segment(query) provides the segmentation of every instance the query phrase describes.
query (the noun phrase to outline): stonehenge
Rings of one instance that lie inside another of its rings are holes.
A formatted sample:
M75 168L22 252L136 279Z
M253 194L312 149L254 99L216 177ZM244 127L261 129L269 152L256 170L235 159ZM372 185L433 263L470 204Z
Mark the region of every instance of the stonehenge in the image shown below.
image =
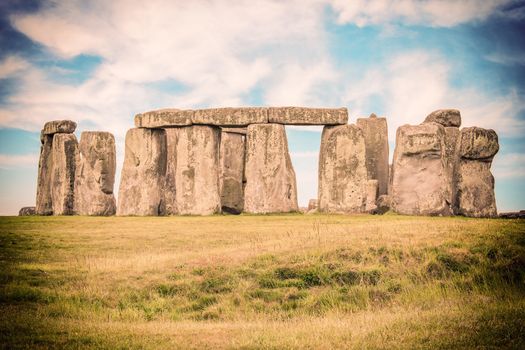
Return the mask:
M318 204L319 212L348 214L364 212L366 208L367 178L365 147L365 142L362 129L355 125L325 126L322 133L319 160Z
M87 132L82 132L79 145L79 150L80 158L77 166L74 189L75 213L79 215L84 215L107 216L114 215L116 211L116 203L113 191L116 167L116 153L114 136L110 133L106 132Z
M375 114L371 114L369 118L357 118L357 124L362 130L365 141L366 161L367 174L369 181L374 179L378 181L378 195L383 195L388 193L389 172L389 156L388 133L386 118L378 118Z
M296 180L288 149L287 137L284 126L280 124L253 124L248 126L247 130L245 174L246 178L246 183L244 191L244 211L248 213L281 213L298 211Z
M117 210L117 215L125 216L129 215L150 216L162 215L165 211L164 206L163 193L167 159L166 150L166 132L162 129L133 128L127 131L125 142L125 156L122 170L121 177Z
M432 112L418 125L403 125L397 130L392 164L389 164L389 150L387 120L372 114L367 118L358 118L355 124L348 124L348 110L343 108L269 107L162 109L137 114L134 119L135 128L129 129L126 133L124 159L117 199L114 190L117 161L115 139L110 132L83 131L78 143L75 135L76 123L68 119L46 122L41 132L41 146L38 172L35 215L143 216L235 214L248 213L257 214L299 212L296 177L288 147L285 125L322 125L318 178L318 197L310 201L307 212L348 214L359 213L382 214L390 210L400 214L445 216L496 217L497 213L491 164L499 149L498 138L494 131L475 127L461 128L461 111L454 109L442 109Z

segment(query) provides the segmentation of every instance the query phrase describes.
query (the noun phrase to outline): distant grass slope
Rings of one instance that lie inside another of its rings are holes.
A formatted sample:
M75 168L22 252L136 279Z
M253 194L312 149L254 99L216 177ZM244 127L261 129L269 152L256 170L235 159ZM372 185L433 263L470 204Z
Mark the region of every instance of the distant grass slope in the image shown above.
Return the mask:
M0 348L213 348L276 349L335 348L376 349L525 348L525 220L408 217L394 215L378 216L276 215L270 216L242 216L128 218L74 217L0 217Z

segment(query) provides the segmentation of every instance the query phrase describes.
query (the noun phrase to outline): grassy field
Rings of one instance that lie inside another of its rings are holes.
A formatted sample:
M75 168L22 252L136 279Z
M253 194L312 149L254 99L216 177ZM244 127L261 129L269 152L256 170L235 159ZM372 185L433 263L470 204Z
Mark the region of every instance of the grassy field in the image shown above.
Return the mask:
M211 348L274 349L336 348L375 349L525 348L525 220L408 217L395 215L375 216L364 215L350 216L298 215L128 218L112 217L0 217L0 348Z

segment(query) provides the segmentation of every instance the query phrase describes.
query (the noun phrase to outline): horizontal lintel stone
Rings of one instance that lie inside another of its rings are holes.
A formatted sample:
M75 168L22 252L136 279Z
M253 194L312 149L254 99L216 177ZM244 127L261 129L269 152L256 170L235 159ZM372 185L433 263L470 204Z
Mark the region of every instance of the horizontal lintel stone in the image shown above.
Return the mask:
M135 126L145 128L165 128L192 125L192 117L195 111L191 110L167 109L161 109L138 114L135 117Z
M343 125L348 123L348 112L347 108L317 108L295 107L270 107L268 110L268 122L273 123L293 125Z
M246 135L247 131L247 128L245 127L222 127L221 130L223 132L239 134Z
M77 125L74 121L68 120L56 120L54 121L46 122L43 129L41 134L44 135L52 135L58 133L73 133L75 130Z
M251 124L259 124L268 122L268 109L263 107L242 107L236 108L226 107L224 108L213 108L196 110L192 120L194 124L198 124L222 126L247 126Z

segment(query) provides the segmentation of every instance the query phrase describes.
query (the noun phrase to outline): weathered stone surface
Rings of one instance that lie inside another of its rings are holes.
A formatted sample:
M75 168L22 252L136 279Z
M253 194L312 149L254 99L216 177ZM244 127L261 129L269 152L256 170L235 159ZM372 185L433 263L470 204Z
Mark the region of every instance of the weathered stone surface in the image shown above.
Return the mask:
M219 162L220 128L209 126L194 125L189 127L180 128L177 138L177 150L176 175L175 179L176 185L176 200L178 213L184 215L209 215L220 211L219 174Z
M309 211L313 210L317 210L318 208L318 200L316 199L310 199L309 201L307 210Z
M105 216L114 215L116 211L116 203L113 191L115 178L116 162L116 153L114 136L110 133L106 132L82 132L79 145L80 157L79 163L77 167L75 185L75 213L79 215L90 215Z
M73 133L75 130L77 125L74 121L68 120L55 120L57 121L52 121L45 123L42 132L43 135L52 135L56 133Z
M51 189L51 196L53 212L54 215L70 215L74 214L74 197L75 175L79 157L78 143L75 134L58 133L53 135L52 148L52 164Z
M117 215L155 216L164 214L163 190L166 171L166 132L161 129L155 129L136 128L128 130L126 135L125 146L125 157L121 175L117 211Z
M380 195L376 201L377 207L374 212L376 214L382 215L389 211L390 210L392 205L391 196L389 195Z
M233 108L227 107L225 108L213 108L196 110L192 120L194 124L200 124L222 126L246 126L250 124L261 123L268 123L268 109L261 107L245 107Z
M365 142L362 129L355 125L344 125L340 126L327 126L323 129L319 159L319 172L318 203L320 212L339 213L357 213L364 212L366 208L366 189L367 179Z
M22 207L19 211L19 216L29 216L36 215L36 208L33 206L29 207Z
M460 130L456 127L445 127L445 160L446 176L447 192L448 196L447 201L451 206L453 211L455 211L457 207L456 199L457 181L457 172L459 160L458 151L459 151L460 135Z
M446 166L445 151L445 130L442 125L435 123L428 123L415 126L405 125L398 128L397 132L393 166L392 190L391 192L393 209L400 214L415 215L448 215L452 214L451 204L446 201L450 198Z
M461 118L460 111L456 109L442 109L431 112L425 119L424 123L430 123L434 122L442 125L445 127L459 127L461 124Z
M223 132L234 133L245 135L246 135L247 131L247 128L245 127L221 127L221 131Z
M373 180L368 180L366 186L366 210L369 214L370 213L374 212L377 208L376 199L377 201L378 193L378 180L371 179Z
M39 163L37 184L36 207L36 215L52 215L53 211L51 191L52 165L52 146L53 136L44 134L41 132L41 145Z
M497 216L497 212L494 189L494 179L490 170L493 158L499 149L498 138L494 131L474 127L470 128L465 128L461 130L460 158L457 172L458 176L457 191L457 214L473 217L493 217Z
M135 127L154 128L165 128L191 125L194 112L193 110L165 109L161 109L138 114L134 117Z
M243 180L245 157L245 138L242 134L226 132L223 131L221 135L220 152L220 184L221 206L222 211L233 214L240 214L244 206L244 197Z
M183 128L166 128L167 151L167 165L165 182L164 195L165 211L166 215L174 215L178 214L178 211L176 195L177 188L176 187L176 178L177 156L177 148L178 136Z
M374 179L378 180L378 191L379 195L388 194L389 172L389 156L388 133L386 118L377 118L374 113L368 118L357 118L357 124L363 131L365 141L366 153L366 164L368 179Z
M461 129L461 138L460 157L465 159L482 160L491 161L494 156L499 150L498 136L494 130L490 129L485 129L477 127L469 127Z
M348 120L348 112L346 108L317 108L295 107L270 107L268 110L268 123L275 123L291 125L338 125L347 124Z
M246 177L244 211L250 213L262 213L291 212L298 211L296 179L288 149L287 139L284 126L279 124L253 124L248 127L246 146L246 164L245 171Z

